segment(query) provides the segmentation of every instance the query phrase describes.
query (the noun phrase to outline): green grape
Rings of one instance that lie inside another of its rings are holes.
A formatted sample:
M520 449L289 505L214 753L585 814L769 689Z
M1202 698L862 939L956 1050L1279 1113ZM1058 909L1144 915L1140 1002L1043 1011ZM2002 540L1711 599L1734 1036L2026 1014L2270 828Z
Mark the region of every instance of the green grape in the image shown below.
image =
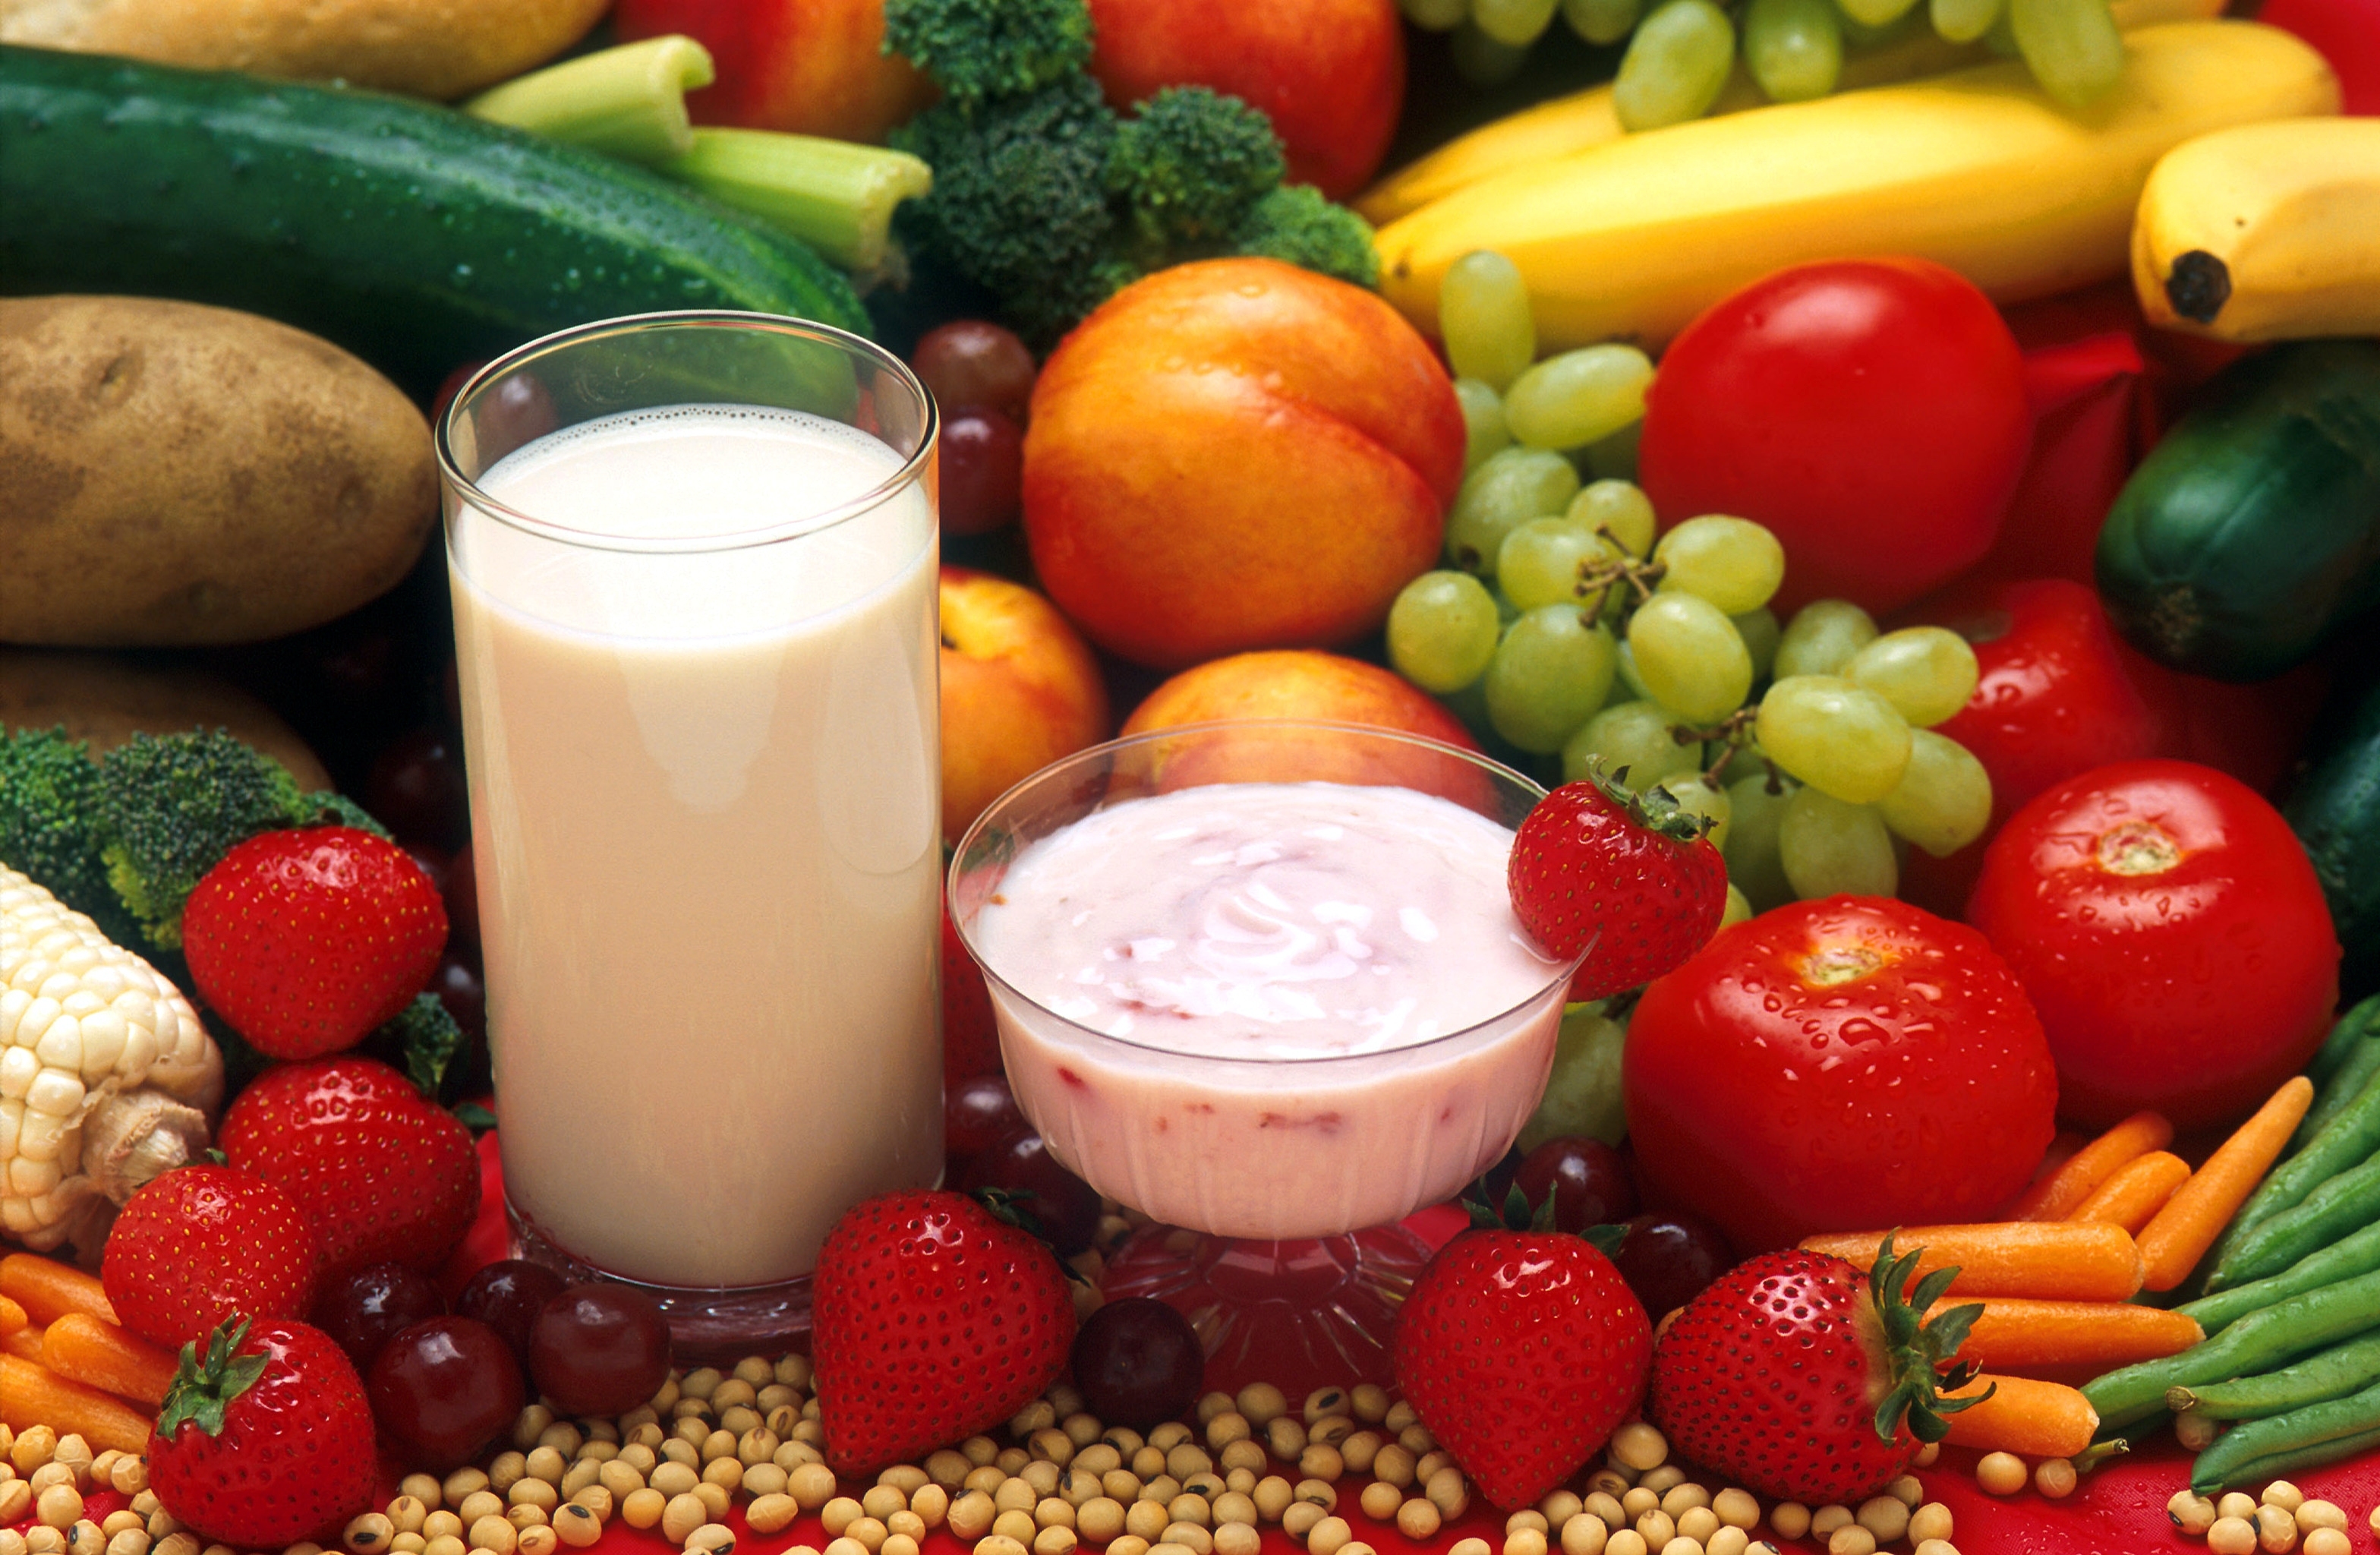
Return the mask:
M1767 678L1772 671L1781 635L1781 628L1772 611L1764 606L1752 611L1733 615L1731 619L1752 659L1755 683Z
M1980 838L1989 822L1993 794L1987 771L1974 756L1956 741L1927 729L1913 730L1910 761L1900 784L1876 805L1888 827L1896 834L1937 857L1945 857Z
M2009 8L2004 6L1985 34L1984 43L1988 52L1998 58L2014 58L2020 56Z
M1854 655L1841 674L1854 684L1886 698L1913 727L1927 728L1946 721L1966 705L1977 684L1980 670L1972 647L1956 633L1937 626L1904 628L1874 638Z
M1498 553L1496 570L1500 587L1523 610L1557 602L1577 603L1581 599L1580 579L1588 569L1618 562L1618 552L1609 542L1565 518L1537 518L1520 525L1506 535Z
M1604 1014L1605 1005L1598 1002L1566 1008L1561 1020L1549 1077L1536 1109L1523 1126L1516 1143L1524 1153L1552 1138L1595 1137L1616 1146L1626 1133L1621 1067L1627 1028Z
M1611 539L1632 556L1642 559L1653 549L1657 516L1648 497L1631 480L1621 479L1598 479L1582 489L1569 504L1565 516L1594 533L1608 529Z
M1681 744L1672 736L1672 718L1667 711L1648 700L1621 701L1600 711L1561 747L1563 781L1581 781L1599 758L1603 773L1634 793L1665 779L1700 771L1702 747L1696 743Z
M1457 77L1470 86L1484 88L1500 85L1516 76L1527 61L1529 51L1524 47L1514 47L1495 41L1467 19L1451 33L1449 54Z
M1556 0L1470 0L1470 15L1474 25L1493 41L1512 47L1524 49L1549 27L1556 8Z
M1793 675L1776 680L1761 701L1755 725L1756 737L1765 755L1796 778L1852 805L1866 805L1883 797L1900 783L1908 762L1912 738L1909 724L1885 699L1834 676Z
M1742 48L1749 71L1771 102L1798 102L1823 97L1834 91L1842 65L1842 38L1839 14L1832 0L1752 0L1742 18Z
M1843 802L1810 786L1798 791L1788 803L1777 835L1781 866L1797 897L1804 900L1841 893L1889 897L1897 888L1899 872L1892 840L1880 815L1873 806Z
M1525 282L1512 261L1493 250L1478 249L1461 256L1449 269L1439 290L1439 326L1454 374L1477 380L1501 394L1530 366L1536 355L1536 327Z
M1486 701L1484 674L1455 692L1440 696L1439 701L1485 744L1496 741Z
M1760 608L1773 596L1784 577L1784 549L1771 531L1753 521L1723 515L1706 515L1687 519L1662 535L1652 558L1667 569L1658 587L1663 590L1678 590L1707 601L1730 616Z
M1644 423L1640 419L1583 449L1585 472L1597 479L1634 480L1637 473L1639 445Z
M1682 592L1658 594L1638 608L1628 623L1628 641L1637 672L1655 700L1694 724L1712 724L1740 708L1749 694L1754 674L1750 653L1726 613L1704 598Z
M1570 449L1590 443L1643 418L1645 390L1654 374L1648 357L1631 346L1605 344L1560 353L1527 368L1507 391L1504 409L1507 423L1516 442L1539 448Z
M1417 28L1431 31L1447 31L1460 25L1469 14L1468 0L1399 0L1399 8L1402 15Z
M1614 80L1612 103L1619 121L1628 130L1638 131L1696 119L1706 113L1724 85L1733 61L1735 33L1726 13L1710 0L1669 0L1637 24Z
M1730 820L1727 841L1722 849L1730 881L1740 886L1757 910L1766 910L1795 899L1778 853L1778 832L1790 799L1800 789L1789 780L1779 781L1772 794L1770 776L1762 770L1727 785Z
M1719 928L1724 929L1750 919L1754 915L1754 910L1748 898L1731 881L1727 887L1725 904Z
M1645 682L1632 649L1624 638L1618 642L1616 653L1616 671L1618 681L1629 699L1652 702L1657 700Z
M1784 626L1773 663L1773 674L1779 679L1797 675L1841 674L1856 652L1877 636L1877 626L1866 612L1850 601L1829 599L1815 601L1800 609Z
M1715 846L1724 850L1731 821L1731 805L1727 790L1709 784L1698 771L1663 779L1657 786L1676 800L1682 809L1688 813L1707 818L1712 823L1706 834Z
M1399 592L1389 613L1386 633L1390 662L1404 678L1426 690L1441 695L1454 692L1480 677L1496 650L1499 638L1498 608L1486 587L1466 572L1441 570L1422 574Z
M1524 751L1553 753L1607 700L1612 685L1616 648L1610 634L1599 625L1587 624L1574 605L1554 604L1525 612L1504 635L1486 670L1486 695L1491 724L1501 736Z
M1937 34L1949 42L1966 43L1985 36L1998 19L2002 12L2002 0L1930 0L1930 20Z
M1503 540L1512 529L1535 517L1562 514L1578 489L1578 476L1569 462L1557 454L1542 450L1509 448L1490 456L1464 478L1446 521L1446 553L1457 567L1484 577L1491 575Z
M1565 20L1578 36L1597 47L1611 44L1627 36L1635 25L1642 9L1642 0L1561 0L1560 10Z
M1511 445L1512 440L1503 419L1501 398L1494 388L1480 380L1458 377L1452 384L1464 419L1466 435L1464 469L1468 472L1492 455Z
M1874 30L1887 28L1913 10L1915 0L1837 0L1845 18L1857 28Z
M2107 0L2008 0L2013 40L2035 79L2046 95L2068 108L2082 106L2105 93L2121 76L2124 55L2123 39L2110 14Z

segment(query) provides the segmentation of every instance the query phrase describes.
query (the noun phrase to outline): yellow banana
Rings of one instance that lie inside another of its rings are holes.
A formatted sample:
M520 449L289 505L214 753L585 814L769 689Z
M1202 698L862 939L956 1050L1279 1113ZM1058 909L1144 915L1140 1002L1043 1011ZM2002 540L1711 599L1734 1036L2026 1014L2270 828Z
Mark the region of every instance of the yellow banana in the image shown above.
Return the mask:
M2216 131L2182 143L2155 164L2143 189L2132 231L2131 271L2143 309L2153 322L2236 343L2380 332L2380 118L2285 119Z
M1561 348L1617 338L1658 347L1705 307L1766 273L1804 261L1859 255L1917 254L1958 269L1999 301L2022 301L2122 273L2138 194L2155 161L2180 141L2235 123L2337 113L2339 86L2321 55L2289 33L2251 21L2210 20L2167 24L2130 33L2119 83L2086 109L2069 113L2048 102L2015 60L1912 83L1768 107L1649 131L1487 179L1381 228L1382 295L1433 335L1438 289L1447 268L1464 252L1489 248L1512 260L1527 282L1542 346Z
M1608 82L1516 113L1456 139L1390 175L1350 203L1375 225L1384 225L1473 183L1522 165L1618 140L1626 134L1612 107L1612 85ZM1922 27L1902 39L1845 55L1838 91L1850 91L1899 82L1988 62L1994 57L1982 43L1950 43ZM2225 0L2113 0L2111 10L2120 29L2130 30L2175 20L2209 18L2220 14ZM1767 101L1739 64L1709 112L1714 116L1765 105Z

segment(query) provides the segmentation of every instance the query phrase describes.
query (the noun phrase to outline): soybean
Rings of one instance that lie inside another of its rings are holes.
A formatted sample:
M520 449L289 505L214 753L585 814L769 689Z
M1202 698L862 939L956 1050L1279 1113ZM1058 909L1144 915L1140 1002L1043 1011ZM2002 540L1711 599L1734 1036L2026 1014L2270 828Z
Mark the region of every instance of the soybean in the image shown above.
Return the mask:
M2224 1435L2192 1462L2191 1488L2203 1496L2229 1484L2263 1483L2277 1476L2350 1457L2380 1441L2380 1385L2350 1395L2242 1424Z
M2314 1188L2300 1205L2274 1215L2250 1230L2229 1257L2218 1264L2206 1282L2209 1292L2216 1292L2283 1271L2299 1259L2380 1220L2380 1154L2374 1154L2353 1168L2332 1176Z
M2380 1328L2380 1270L2290 1297L2238 1319L2216 1335L2174 1355L2123 1367L2093 1380L2082 1390L2099 1415L2103 1432L2163 1414L2167 1391L2259 1372L2332 1342Z
M2280 1370L2202 1386L2170 1390L2167 1400L2169 1409L2194 1411L2210 1418L2237 1420L2259 1418L2354 1393L2380 1383L2380 1330L2322 1351Z
M2204 1331L2212 1336L2240 1319L2286 1299L2380 1269L2380 1224L2374 1224L2307 1256L2284 1272L2183 1305L2176 1309L2198 1320Z

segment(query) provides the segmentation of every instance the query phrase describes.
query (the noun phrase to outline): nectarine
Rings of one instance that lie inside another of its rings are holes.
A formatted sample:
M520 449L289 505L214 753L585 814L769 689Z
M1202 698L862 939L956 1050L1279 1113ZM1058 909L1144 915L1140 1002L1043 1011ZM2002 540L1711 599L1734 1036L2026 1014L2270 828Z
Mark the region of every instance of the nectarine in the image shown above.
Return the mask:
M1027 588L993 575L944 565L939 579L941 812L944 839L954 842L990 802L1030 772L1106 737L1110 712L1104 683L1089 647L1048 601Z
M613 20L622 42L674 32L689 35L708 48L717 69L714 84L688 94L688 109L696 121L878 142L931 99L932 85L904 59L882 53L883 0L617 0Z
M1230 259L1179 265L1134 282L1084 321L1049 358L1034 390L1025 452L1024 525L1038 574L1051 598L1095 642L1125 658L1169 670L1246 649L1339 644L1379 626L1398 590L1439 555L1445 509L1461 480L1465 428L1448 376L1421 337L1376 295L1270 259Z

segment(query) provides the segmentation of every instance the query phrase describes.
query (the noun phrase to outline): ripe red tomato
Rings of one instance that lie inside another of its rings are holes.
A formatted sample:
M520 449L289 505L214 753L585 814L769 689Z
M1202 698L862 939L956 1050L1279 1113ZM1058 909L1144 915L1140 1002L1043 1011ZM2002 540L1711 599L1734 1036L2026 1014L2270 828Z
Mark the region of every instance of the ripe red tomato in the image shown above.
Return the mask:
M1779 615L1815 597L1848 597L1879 615L1912 601L1988 552L2029 453L2033 424L2019 346L1991 301L1960 274L1925 260L1887 259L1814 263L1781 271L1720 301L1694 320L1669 346L1649 394L1639 455L1639 479L1666 521L1715 512L1751 517L1777 532L1789 556Z
M1689 1209L1718 1223L1740 1256L1788 1245L1812 1233L1984 1220L2025 1186L2053 1136L2058 1085L2042 1027L2016 978L1978 932L1894 899L1839 896L1788 905L1724 930L1681 967L1649 985L1631 1018L1621 1074L1629 1133L1649 1202Z
M2166 759L2102 766L2047 790L2014 816L1990 845L1967 916L2007 960L2037 1009L2058 1063L2062 1116L2085 1128L2105 1125L2143 1108L2159 1110L2180 1130L2237 1121L2304 1063L2324 1037L2337 999L2340 951L2313 866L2277 810L2246 785L2211 768Z

